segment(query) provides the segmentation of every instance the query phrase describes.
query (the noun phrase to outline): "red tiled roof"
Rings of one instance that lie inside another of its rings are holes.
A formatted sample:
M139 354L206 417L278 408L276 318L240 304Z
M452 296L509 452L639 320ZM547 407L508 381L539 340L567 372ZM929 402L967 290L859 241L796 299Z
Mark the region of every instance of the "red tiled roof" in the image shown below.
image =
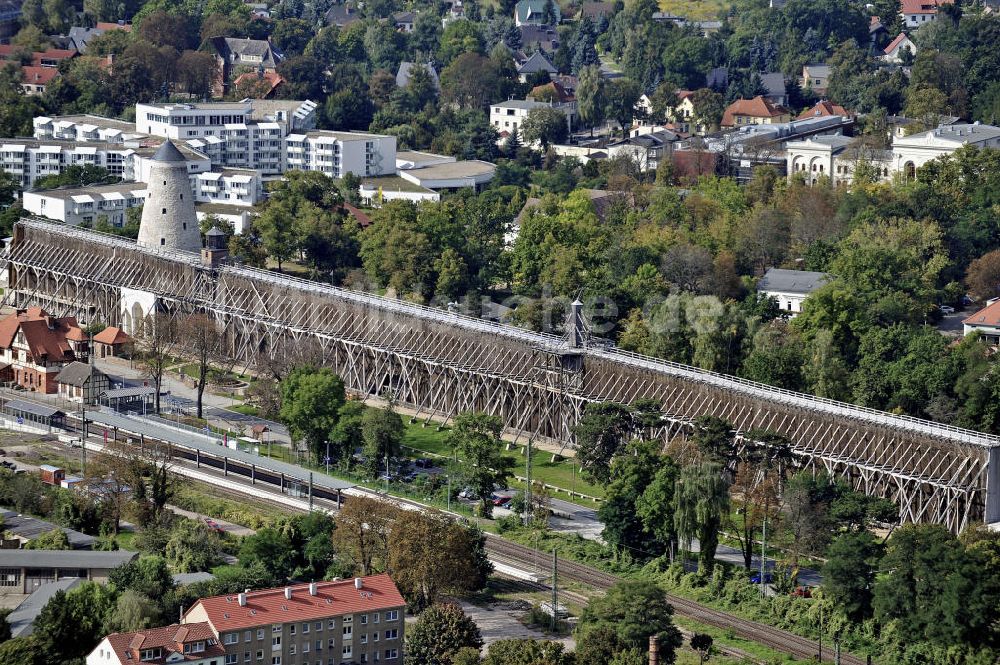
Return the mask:
M122 24L111 22L96 22L96 28L102 30L114 30L118 29L123 30L130 32L132 31L132 24Z
M31 65L22 67L22 83L25 84L46 86L55 78L59 75L59 69L52 67L47 67Z
M265 70L262 77L269 85L268 91L269 93L285 82L284 78L274 71L269 71ZM238 86L245 81L250 80L257 80L259 77L257 72L248 72L241 75L234 80L234 85Z
M782 107L775 105L762 96L759 95L750 100L740 99L735 101L725 110L721 125L724 126L735 126L735 116L745 116L763 118L769 118L778 117L789 112Z
M131 341L130 336L125 333L119 327L110 326L105 328L94 336L94 341L100 343L111 345L118 344L123 344Z
M37 62L42 58L58 60L64 60L74 57L79 53L75 50L69 49L49 49L44 52L33 52L33 60Z
M238 594L203 598L195 603L185 616L200 606L204 610L209 622L218 633L268 624L284 623L290 621L305 621L361 612L402 608L406 603L387 573L363 578L363 589L357 590L353 579L340 581L316 583L318 595L312 596L309 592L309 584L293 585L291 599L286 599L284 587L247 592L246 606L240 606Z
M1000 326L1000 300L997 300L963 320L963 324L969 325Z
M907 35L902 32L884 49L884 53L888 55L896 48L897 48L902 41L907 39Z
M945 4L953 4L953 0L901 0L901 11L904 15L917 14L936 14L939 7Z
M802 112L797 119L805 119L814 117L841 116L850 117L851 114L843 107L826 100L820 100L813 107Z
M358 223L363 228L368 227L372 222L371 218L364 212L358 208L346 202L342 205L348 212Z
M119 661L123 663L131 662L136 663L140 662L140 651L158 648L162 650L160 658L142 661L152 665L157 665L167 662L167 659L173 657L172 662L181 662L201 660L208 657L225 657L225 650L218 642L217 637L208 623L199 622L181 625L175 624L164 627L128 633L112 633L106 638L117 656ZM205 650L197 653L183 654L184 643L200 642L205 642ZM182 656L178 661L177 655Z
M75 355L67 340L83 340L83 335L74 317L55 318L48 315L40 308L35 307L12 314L0 321L0 349L9 349L13 343L19 328L23 333L30 352L34 360L44 359L50 362L63 362L75 360Z
M682 101L687 98L693 96L694 91L686 90L678 90L676 93L678 100Z

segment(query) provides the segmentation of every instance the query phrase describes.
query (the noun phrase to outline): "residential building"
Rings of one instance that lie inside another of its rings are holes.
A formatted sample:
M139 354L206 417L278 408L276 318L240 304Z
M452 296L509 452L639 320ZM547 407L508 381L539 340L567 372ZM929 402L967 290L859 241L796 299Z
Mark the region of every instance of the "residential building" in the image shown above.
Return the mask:
M901 32L895 39L886 46L881 57L882 61L893 63L904 63L904 53L908 51L909 55L908 62L912 62L917 52L917 47L905 33Z
M40 140L55 140L75 142L87 142L121 144L128 142L137 142L147 138L147 135L136 132L135 124L115 119L85 114L52 117L38 116L33 119L33 138Z
M555 0L521 0L515 5L514 18L516 26L529 25L558 25L561 21L561 13L559 5ZM547 15L550 10L552 16Z
M216 94L221 96L228 90L230 83L235 76L246 71L255 71L274 72L282 57L267 40L245 39L219 36L208 39L203 47L216 56L220 76L215 87Z
M574 94L569 90L558 80L553 80L546 84L537 86L534 86L527 96L528 100L570 105L575 109L576 107L576 99Z
M535 76L543 72L551 76L558 73L557 69L545 55L540 51L536 51L517 67L518 76L521 83L526 83Z
M107 169L112 176L128 181L142 180L148 176L149 161L162 141L156 140L128 144L93 142L74 142L30 139L0 139L0 169L20 178L23 188L32 188L36 181L44 176L61 174L70 166L94 165ZM187 161L189 174L210 170L211 162L208 157L183 145L181 149Z
M817 117L825 117L834 116L851 117L852 115L843 107L826 100L819 100L813 107L802 112L795 120L802 120Z
M783 107L774 104L762 95L749 100L741 99L735 101L726 108L721 123L721 127L735 127L747 125L772 124L789 122L790 118L789 111Z
M990 344L1000 344L1000 298L989 299L986 306L963 320L963 330L965 335L977 334Z
M765 73L760 75L761 81L767 92L764 97L773 104L779 106L786 106L788 102L787 93L784 76L781 72L773 72L771 73Z
M22 204L26 212L76 226L81 224L92 225L104 218L111 226L121 227L125 225L127 210L142 205L146 195L144 183L127 182L108 185L100 185L72 188L63 188L48 190L26 190L22 196Z
M81 54L85 53L88 44L92 39L112 30L122 30L131 33L132 25L124 22L99 22L93 27L89 27L75 26L71 27L68 33L68 41L70 46Z
M285 79L278 72L258 71L256 72L248 72L237 76L233 83L234 88L238 96L260 99L273 99L285 83Z
M396 78L396 85L400 88L404 88L408 86L414 71L419 68L423 68L427 72L431 79L435 88L440 90L440 82L438 74L431 63L419 64L411 62L401 62L397 71Z
M776 298L780 310L793 316L802 311L802 303L809 295L830 280L831 276L827 273L769 268L758 282L756 289L757 293Z
M563 104L525 100L510 100L490 106L490 123L503 135L518 130L524 120L533 109L550 107L558 109L567 115L568 128L572 129L572 118L575 114L575 104Z
M391 21L395 28L400 32L408 34L413 32L416 18L416 14L411 11L400 11L392 14Z
M95 224L103 219L113 226L122 228L127 220L127 210L141 206L146 198L147 191L145 182L124 182L112 184L23 191L22 204L26 212L72 225ZM262 180L259 171L246 169L223 169L219 171L203 171L189 173L195 203L220 204L250 208L264 199ZM147 180L150 174L145 162L142 167Z
M49 67L28 65L21 67L21 88L24 94L31 96L36 95L41 95L45 93L49 84L59 76L59 70L55 68Z
M226 660L226 653L208 622L180 624L126 633L114 633L105 637L86 658L86 665L164 665L176 663L187 665L223 665L228 662L238 662Z
M321 130L307 132L288 135L285 139L285 170L298 169L322 172L331 177L340 178L349 173L363 177L371 177L395 173L396 147L396 138L392 136L357 132L341 132Z
M337 3L333 4L327 11L324 16L327 25L344 28L362 19L354 3L350 2Z
M185 612L181 620L182 625L207 623L225 650L226 665L268 662L274 665L287 665L318 661L326 665L365 663L401 664L403 660L405 602L388 575L382 574L349 580L310 583L199 599Z
M900 12L903 18L904 27L909 28L916 28L929 22L935 20L940 7L946 4L952 4L954 0L901 0L901 7Z
M655 171L663 160L671 160L674 144L680 140L676 133L665 129L633 136L607 145L608 158L613 158L623 155L627 155L633 159L640 170L644 172Z
M441 197L439 193L416 184L397 175L392 175L363 180L359 188L359 195L366 205L377 207L388 201L401 200L416 203L425 201L438 202Z
M315 127L317 106L314 102L255 99L237 102L166 104L136 104L136 132L185 141L188 146L208 156L218 166L259 169L264 175L277 175L285 170L283 162L283 138L293 131L305 131Z
M0 360L11 367L14 382L26 390L44 393L54 393L58 390L55 378L65 365L79 359L86 359L88 355L88 343L86 335L73 317L53 317L37 306L23 310L17 310L0 321Z
M614 3L609 2L587 1L581 4L577 18L581 19L585 17L589 17L596 24L601 17L606 18L610 20L614 12Z
M554 55L560 45L559 36L553 25L544 25L528 24L519 26L519 30L521 35L521 43L523 48L537 51L541 51L547 54Z
M20 26L20 21L22 14L22 0L0 0L0 41L5 43L16 34Z
M805 64L802 69L802 75L800 85L803 90L810 90L817 95L822 96L826 94L828 88L831 69L829 65L821 64Z
M139 553L125 550L109 551L71 550L44 550L0 549L0 595L21 594L28 594L45 584L67 578L77 578L105 583L113 570L137 557Z
M100 396L111 387L109 377L90 363L75 361L65 366L55 379L60 397L78 403L92 405L97 403Z

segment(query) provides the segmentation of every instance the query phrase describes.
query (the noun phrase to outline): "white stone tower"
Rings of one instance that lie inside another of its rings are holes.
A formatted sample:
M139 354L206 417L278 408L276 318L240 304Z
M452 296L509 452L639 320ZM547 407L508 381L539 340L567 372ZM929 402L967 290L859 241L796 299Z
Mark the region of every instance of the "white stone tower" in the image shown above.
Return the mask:
M146 199L143 207L138 238L138 244L153 247L160 247L197 252L201 251L201 238L194 206L194 197L190 182L185 157L168 138L160 147L151 160Z

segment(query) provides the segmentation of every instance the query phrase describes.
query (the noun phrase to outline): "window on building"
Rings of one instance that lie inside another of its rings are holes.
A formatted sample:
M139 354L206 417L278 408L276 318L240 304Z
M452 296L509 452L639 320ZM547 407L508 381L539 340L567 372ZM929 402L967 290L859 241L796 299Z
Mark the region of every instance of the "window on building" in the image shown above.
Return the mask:
M256 660L258 661L262 661L264 656L264 654L263 650L258 650L256 653Z
M353 649L352 645L344 645L342 648L342 658L347 659L353 657Z
M264 639L265 635L264 629L258 629L257 632L257 639L260 640Z
M291 623L289 627L290 631L290 635L295 635L296 633L296 625Z
M385 640L398 639L398 629L393 628L395 629L385 630Z
M302 633L307 635L310 631L310 624L307 622L302 624Z
M224 644L229 645L238 643L239 638L239 634L234 632L232 633L226 633L224 636Z
M368 616L367 614L364 614L360 615L360 624L365 626L368 622Z
M390 660L398 658L398 649L386 649L384 653L385 660Z
M385 612L385 621L394 621L398 620L398 610L393 610Z
M343 627L343 635L346 639L350 639L352 635L352 626L348 625Z
M238 654L227 654L225 658L225 665L236 665L238 662Z
M248 630L244 632L244 641L246 642L250 642L252 638L252 631Z

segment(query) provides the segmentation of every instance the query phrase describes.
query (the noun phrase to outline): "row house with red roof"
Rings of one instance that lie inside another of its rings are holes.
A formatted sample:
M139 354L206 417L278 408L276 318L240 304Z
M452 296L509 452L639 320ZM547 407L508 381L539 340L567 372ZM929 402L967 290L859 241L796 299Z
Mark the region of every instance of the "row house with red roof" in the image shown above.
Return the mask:
M26 95L39 95L44 93L51 81L59 75L58 65L65 60L78 56L77 50L67 49L49 49L43 52L32 52L31 57L31 63L21 67L22 73L21 87ZM10 45L0 45L0 59L9 60L21 57L24 51L21 47Z
M56 393L59 389L55 378L68 363L87 358L89 349L87 336L73 317L53 317L37 306L23 310L19 310L0 321L0 376L0 380L11 381L27 390L44 393Z
M225 653L210 625L203 622L183 625L176 624L160 628L149 629L128 633L114 633L104 638L86 659L86 665L162 665L177 663L187 665L224 665Z
M355 665L376 663L403 665L403 655L405 602L389 575L383 574L359 578L302 584L199 599L181 618L181 623L162 628L108 635L86 659L86 665L163 665L175 663L191 665Z

